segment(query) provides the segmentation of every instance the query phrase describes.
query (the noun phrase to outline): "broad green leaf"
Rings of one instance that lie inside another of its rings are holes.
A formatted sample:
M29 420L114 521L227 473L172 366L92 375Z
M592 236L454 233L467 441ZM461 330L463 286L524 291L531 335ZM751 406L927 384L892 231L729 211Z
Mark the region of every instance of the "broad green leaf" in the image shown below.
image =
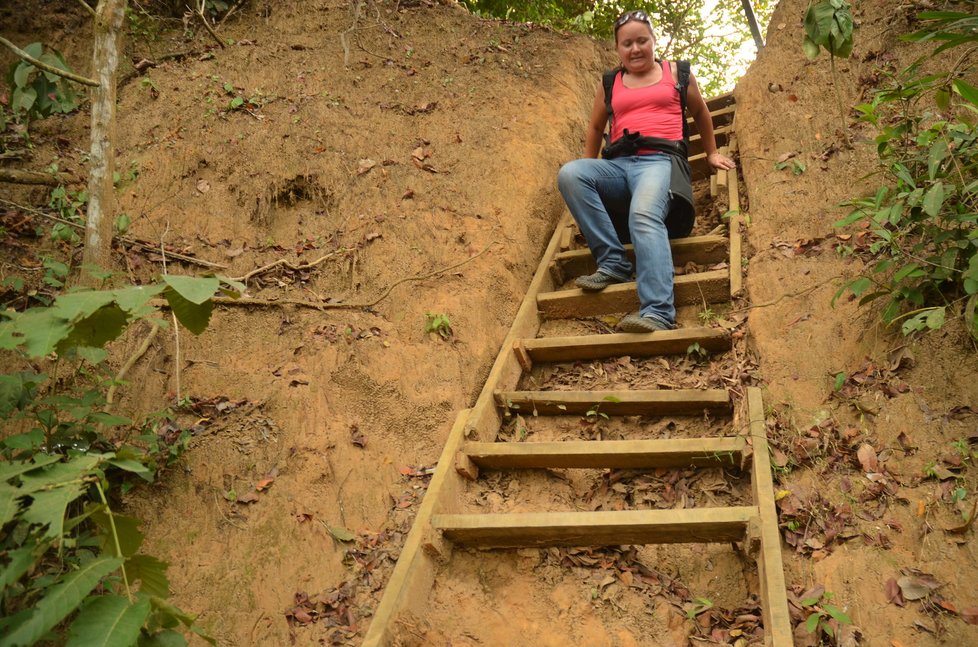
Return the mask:
M22 489L27 493L31 493L42 488L61 485L76 481L88 474L102 462L113 456L112 454L103 454L92 453L72 457L70 460L43 467L36 466L22 475Z
M14 518L21 507L17 499L24 494L22 491L4 482L0 482L0 526L1 526Z
M121 335L129 321L129 315L114 303L100 309L72 325L71 333L57 344L56 350L62 353L72 347L101 347Z
M43 44L40 42L35 42L30 44L23 48L26 53L33 58L38 59L42 56L43 52Z
M31 462L20 462L0 463L0 482L6 482L12 478L39 468L61 461L61 456L55 455L36 454Z
M22 347L29 357L38 358L46 356L55 350L56 345L71 333L71 326L69 322L52 314L51 309L33 308L20 314L14 321L17 346Z
M853 295L858 297L867 289L872 286L872 281L865 277L861 277L852 281L848 286Z
M121 564L121 559L103 557L86 563L77 570L69 573L62 578L60 582L50 587L42 599L36 603L33 612L0 640L0 647L12 647L16 645L32 645L53 628L78 607L87 595L98 585L102 578L118 569Z
M90 416L91 421L108 426L126 426L132 424L132 419L122 416L118 416L102 412L96 412Z
M50 311L61 318L71 321L77 321L88 317L114 301L114 294L110 291L95 291L88 290L64 294L58 297Z
M186 639L178 632L171 629L165 629L150 636L144 634L139 637L138 647L187 647Z
M24 61L16 66L14 74L14 83L17 88L24 88L29 85L29 81L30 75L37 69L31 64Z
M15 112L28 112L34 105L37 99L37 91L32 87L18 88L14 90L11 103L11 106Z
M945 196L943 183L937 182L925 193L922 205L924 211L931 217L936 217L940 212L943 205Z
M962 80L956 78L953 82L953 86L956 92L963 98L974 106L978 106L978 89Z
M136 643L142 627L150 612L150 599L144 595L131 606L127 598L114 595L102 595L83 606L79 614L72 623L69 629L66 647L130 647Z
M820 50L819 45L814 42L806 35L803 41L803 51L807 58L811 59L815 59L819 54Z
M76 483L62 484L50 490L37 491L30 493L32 500L22 513L21 518L29 523L46 526L42 536L57 539L63 534L64 517L68 504L82 495L84 491L84 483L78 482Z
M851 618L843 611L834 605L830 604L823 604L822 607L830 616L840 623L845 624L851 624L852 622Z
M935 180L943 162L946 158L948 153L948 147L947 142L943 139L938 139L931 147L928 154L928 176L930 180Z
M326 525L326 528L329 534L335 539L341 542L350 542L356 540L356 534L352 531L344 527Z
M150 555L138 554L128 559L125 564L126 573L130 583L141 582L140 591L150 595L165 598L170 596L169 581L166 573L168 566L166 562Z
M16 549L8 551L6 555L8 560L7 564L0 569L0 591L17 582L27 571L34 562L34 545L27 545Z
M804 625L805 629L809 633L814 633L818 626L821 615L818 613L812 613L807 619Z
M119 541L119 545L123 558L128 558L136 554L143 542L144 536L138 528L141 523L139 519L116 513L112 514L112 523L110 523L108 512L103 505L99 505L92 510L91 518L101 531L99 537L103 552L116 554L115 539L112 534L112 524L114 523L115 531Z
M167 275L162 278L166 284L189 302L199 305L204 303L213 297L220 287L220 280L216 277L196 277L177 275Z
M144 286L136 286L113 291L113 296L117 304L123 309L131 314L144 313L143 307L153 298L159 295L165 289L165 285L161 284Z
M46 375L26 371L12 374L0 375L0 418L5 418L15 409L23 409L34 397L37 386L46 380Z
M74 349L77 356L93 365L97 365L108 359L108 352L102 348L81 346Z
M942 307L938 308L934 308L927 316L925 322L928 328L932 330L940 329L944 325L946 313L945 308Z
M164 295L177 318L192 334L200 334L207 328L213 307L213 302L207 301L198 305L186 299L176 290L168 288L164 293Z

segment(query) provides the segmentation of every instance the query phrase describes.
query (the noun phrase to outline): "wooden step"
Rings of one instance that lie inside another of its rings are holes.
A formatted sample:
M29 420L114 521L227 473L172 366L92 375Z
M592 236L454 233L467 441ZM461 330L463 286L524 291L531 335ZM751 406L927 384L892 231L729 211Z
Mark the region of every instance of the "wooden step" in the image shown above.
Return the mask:
M731 124L733 121L736 109L736 105L732 104L727 106L715 109L710 111L714 129ZM698 130L692 117L688 117L687 121L689 128L690 135L697 134Z
M726 93L705 99L708 108L711 112L722 108L735 105L735 99L734 92L732 91Z
M529 339L522 341L522 346L534 362L557 362L625 356L635 357L686 354L691 344L699 344L700 348L710 352L723 352L731 348L732 342L728 332L719 328L695 327L651 333L624 333Z
M639 302L635 282L629 282L610 286L599 292L587 292L576 288L538 294L537 305L540 315L546 319L556 319L633 312L639 309ZM679 276L675 277L674 288L675 303L677 306L728 302L730 298L730 278L729 271L724 269Z
M633 469L702 466L726 466L736 468L741 466L745 442L743 437L602 441L528 442L494 442L490 443L466 442L461 451L480 468L497 469L549 468L628 468Z
M732 407L728 392L721 389L689 389L685 390L576 391L496 391L495 398L498 406L516 410L524 414L557 415L583 415L592 409L610 416L637 415L700 415L706 410L729 413Z
M717 128L714 129L714 138L717 148L727 145L729 137L732 132L732 127L728 126ZM696 134L689 137L688 155L692 156L704 152L701 135Z
M432 520L433 527L442 532L444 538L461 545L484 548L501 548L563 546L596 546L679 543L714 543L740 541L745 538L747 525L757 514L756 508L746 506L723 508L699 508L676 510L648 510L532 513L435 515Z
M670 244L674 266L681 267L691 262L701 265L710 265L727 261L729 244L727 236L705 235L670 240ZM595 259L588 248L558 253L553 260L561 275L560 283L572 278L593 273L596 269ZM625 245L625 250L631 263L635 262L633 244Z

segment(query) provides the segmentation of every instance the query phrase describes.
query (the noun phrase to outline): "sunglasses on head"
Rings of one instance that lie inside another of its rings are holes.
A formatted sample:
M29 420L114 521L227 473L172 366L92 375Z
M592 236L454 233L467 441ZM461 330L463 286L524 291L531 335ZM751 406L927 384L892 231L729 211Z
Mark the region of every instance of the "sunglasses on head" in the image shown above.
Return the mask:
M652 25L650 18L646 12L639 10L630 11L623 14L615 21L614 26L615 31L630 21L638 21L646 23L651 29Z

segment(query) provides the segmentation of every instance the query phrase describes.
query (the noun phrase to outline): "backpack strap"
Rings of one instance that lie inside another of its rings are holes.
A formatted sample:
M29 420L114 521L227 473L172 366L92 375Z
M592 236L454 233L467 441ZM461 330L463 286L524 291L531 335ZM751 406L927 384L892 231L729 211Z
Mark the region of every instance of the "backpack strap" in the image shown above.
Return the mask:
M686 115L687 111L687 92L690 74L690 61L686 60L681 60L677 62L677 78L676 88L679 94L680 99L683 137L688 143L689 136L687 119Z
M616 76L624 71L622 67L617 67L605 72L602 77L608 126L608 132L604 135L607 144L612 130L613 109L612 111L612 94Z

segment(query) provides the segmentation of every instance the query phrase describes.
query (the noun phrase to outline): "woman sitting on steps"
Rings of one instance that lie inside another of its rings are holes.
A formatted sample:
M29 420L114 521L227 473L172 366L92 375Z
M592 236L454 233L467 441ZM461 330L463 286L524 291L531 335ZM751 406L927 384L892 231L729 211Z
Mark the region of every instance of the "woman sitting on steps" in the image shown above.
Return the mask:
M644 11L628 11L615 20L615 46L622 66L606 74L596 93L586 137L584 157L565 164L558 173L558 186L596 261L597 272L576 279L577 286L587 291L599 291L610 285L631 280L632 266L623 246L630 240L634 245L639 312L626 315L618 325L623 332L650 332L675 328L674 271L669 239L687 236L693 227L692 190L687 154L684 107L688 109L698 129L710 166L716 169L734 169L733 161L717 152L710 112L685 62L656 61L654 54L655 41L650 18ZM610 119L610 145L602 151L604 159L598 159L603 133Z

